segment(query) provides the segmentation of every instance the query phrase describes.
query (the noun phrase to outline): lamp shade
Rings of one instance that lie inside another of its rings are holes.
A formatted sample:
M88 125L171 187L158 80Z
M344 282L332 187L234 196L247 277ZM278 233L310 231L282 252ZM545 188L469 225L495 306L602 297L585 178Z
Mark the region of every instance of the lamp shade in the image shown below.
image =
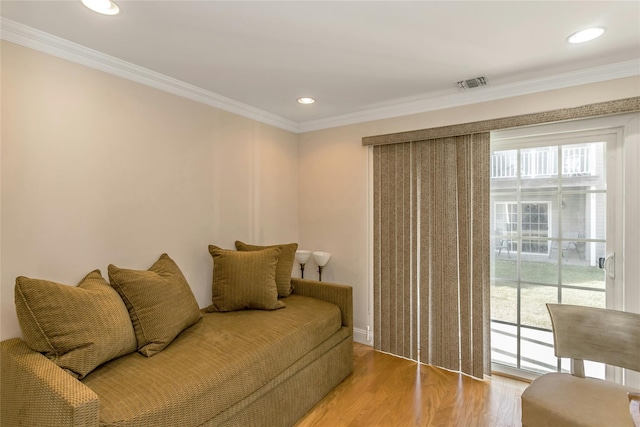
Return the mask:
M317 251L313 253L313 257L316 264L320 267L324 267L328 262L330 260L331 254L327 252Z
M309 259L311 255L311 251L307 250L297 250L295 254L295 258L298 263L302 265L306 263Z

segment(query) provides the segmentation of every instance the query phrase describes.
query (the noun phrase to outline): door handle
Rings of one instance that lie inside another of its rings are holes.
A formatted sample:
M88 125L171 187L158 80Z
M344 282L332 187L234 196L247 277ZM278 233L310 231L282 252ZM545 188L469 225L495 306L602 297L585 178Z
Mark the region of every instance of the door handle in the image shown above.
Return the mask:
M603 257L598 258L598 268L603 269L607 276L611 278L611 279L615 279L615 253L612 253L605 258L601 258Z

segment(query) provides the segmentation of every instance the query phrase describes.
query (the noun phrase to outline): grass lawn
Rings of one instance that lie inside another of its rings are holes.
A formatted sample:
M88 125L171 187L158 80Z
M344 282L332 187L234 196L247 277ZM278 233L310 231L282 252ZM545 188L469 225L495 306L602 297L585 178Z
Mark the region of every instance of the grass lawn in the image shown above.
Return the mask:
M584 265L561 264L562 288L558 284L558 265L552 260L547 261L523 261L520 268L521 314L521 324L552 329L545 303L556 303L560 301L564 303L601 307L605 307L605 295L603 291L605 286L603 271L595 267ZM517 319L517 293L518 281L516 260L495 260L493 276L499 280L492 280L491 291L491 318L516 323ZM593 291L589 290L573 289L566 286L575 286L593 288ZM526 282L541 283L545 285L526 283Z

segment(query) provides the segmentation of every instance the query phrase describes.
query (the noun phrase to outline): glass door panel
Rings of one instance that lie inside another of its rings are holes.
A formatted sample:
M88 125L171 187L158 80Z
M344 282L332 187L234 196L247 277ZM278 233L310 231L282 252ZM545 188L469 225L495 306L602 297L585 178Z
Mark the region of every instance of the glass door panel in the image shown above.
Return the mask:
M551 323L545 303L564 303L605 307L607 282L603 271L598 268L598 258L606 256L607 242L607 147L608 141L591 138L565 140L550 136L536 144L528 143L519 148L517 141L512 147L493 151L491 159L491 218L492 240L491 263L492 357L494 364L539 374L566 369L565 363L554 356ZM600 364L594 364L588 368L590 373L603 378L605 369ZM509 146L502 141L500 147Z

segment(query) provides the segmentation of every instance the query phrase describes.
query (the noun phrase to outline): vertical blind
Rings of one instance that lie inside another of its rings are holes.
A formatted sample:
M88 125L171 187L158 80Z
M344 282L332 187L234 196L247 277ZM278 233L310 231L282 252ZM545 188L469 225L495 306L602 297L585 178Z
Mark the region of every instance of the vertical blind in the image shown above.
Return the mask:
M489 319L489 177L490 136L488 132L430 140L374 146L374 331L374 349L457 371L480 378L490 370Z

